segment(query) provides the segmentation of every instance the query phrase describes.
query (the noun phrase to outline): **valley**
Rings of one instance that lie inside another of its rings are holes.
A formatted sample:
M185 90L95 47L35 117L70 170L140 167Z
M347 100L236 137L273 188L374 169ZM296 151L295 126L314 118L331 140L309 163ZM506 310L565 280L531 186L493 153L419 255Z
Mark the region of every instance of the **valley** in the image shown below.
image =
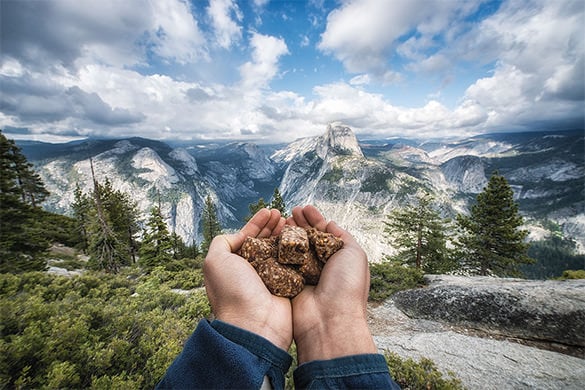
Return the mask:
M466 212L493 172L497 171L509 181L532 239L540 239L554 231L577 241L581 252L585 251L585 151L583 130L557 131L484 135L457 140L408 140L404 139L358 140L352 129L340 123L331 123L319 137L303 138L284 145L266 145L240 142L195 144L133 138L118 140L87 140L64 144L49 144L34 142L18 142L23 152L34 165L51 194L44 206L49 210L68 215L77 184L85 192L90 192L92 185L89 162L92 157L98 181L110 180L114 188L130 193L145 217L154 204L160 202L168 227L187 242L200 241L201 233L199 225L205 197L210 196L216 205L219 220L225 229L238 229L249 212L248 205L263 197L268 203L275 188L279 188L287 207L311 203L317 206L326 216L352 232L367 251L371 261L378 261L394 250L384 237L384 222L390 210L412 204L417 191L427 191L435 197L435 206L445 218Z

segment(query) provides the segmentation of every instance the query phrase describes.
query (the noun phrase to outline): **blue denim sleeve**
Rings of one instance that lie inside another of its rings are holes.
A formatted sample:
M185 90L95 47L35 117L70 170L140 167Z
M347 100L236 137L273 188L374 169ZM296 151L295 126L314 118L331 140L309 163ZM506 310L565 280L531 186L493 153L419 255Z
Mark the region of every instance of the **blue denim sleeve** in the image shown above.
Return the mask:
M385 389L400 390L399 385L392 380L384 356L377 354L364 354L362 355L354 355L328 360L318 360L305 363L299 366L294 372L294 379L296 388L305 389L320 389L324 388L339 389L357 388L364 389Z
M291 356L285 351L275 346L267 340L253 333L217 320L210 323L206 320L201 320L195 331L187 341L181 353L173 362L158 385L157 389L201 389L218 388L246 388L260 389L265 376L269 378L273 389L284 389L284 376L292 362Z

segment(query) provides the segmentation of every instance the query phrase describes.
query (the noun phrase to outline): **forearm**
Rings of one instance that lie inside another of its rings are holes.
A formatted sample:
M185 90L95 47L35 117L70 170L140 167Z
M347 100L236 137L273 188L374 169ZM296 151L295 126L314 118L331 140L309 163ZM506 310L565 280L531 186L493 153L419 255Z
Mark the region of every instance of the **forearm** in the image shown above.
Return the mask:
M274 389L284 388L284 375L290 366L292 359L287 352L277 347L265 339L255 334L219 321L209 322L202 320L195 331L186 343L182 352L170 366L157 388L161 389L208 388L259 388L267 375Z

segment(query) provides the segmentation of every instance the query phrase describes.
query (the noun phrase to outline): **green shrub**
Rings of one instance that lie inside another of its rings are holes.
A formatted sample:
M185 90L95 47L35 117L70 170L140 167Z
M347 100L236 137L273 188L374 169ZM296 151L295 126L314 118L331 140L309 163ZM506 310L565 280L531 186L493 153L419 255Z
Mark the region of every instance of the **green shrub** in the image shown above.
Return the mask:
M398 383L403 389L420 390L436 389L437 390L451 390L464 389L462 383L452 372L448 372L449 378L445 379L442 374L431 360L427 358L422 358L417 362L412 359L403 359L395 353L386 351L385 354L386 361L394 381Z
M163 270L164 274L129 278L125 276L90 272L80 276L64 277L37 272L18 275L0 274L0 388L153 388L177 355L199 320L210 315L210 307L205 293L199 290L187 295L172 293L168 284L176 275Z
M148 279L155 279L158 284L163 284L169 288L174 289L179 289L188 290L197 288L203 286L204 279L202 269L185 269L177 271L168 271L165 267L159 266L151 270L150 275L145 278Z
M386 299L396 292L403 290L412 289L424 284L423 272L415 268L406 267L386 261L380 263L372 264L370 267L371 278L369 296L370 301L382 301Z
M576 279L585 279L585 270L564 270L562 276L558 278L559 280Z

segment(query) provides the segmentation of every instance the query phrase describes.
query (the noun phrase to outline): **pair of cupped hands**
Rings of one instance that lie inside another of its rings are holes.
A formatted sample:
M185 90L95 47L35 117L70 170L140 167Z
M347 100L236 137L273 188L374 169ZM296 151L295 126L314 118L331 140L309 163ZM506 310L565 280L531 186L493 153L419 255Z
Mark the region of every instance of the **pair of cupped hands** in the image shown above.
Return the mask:
M217 319L252 332L265 338L281 349L288 350L294 338L296 345L299 364L314 360L324 360L345 356L366 353L376 353L376 348L367 324L367 300L370 278L367 255L351 235L332 221L328 222L316 207L310 206L295 207L288 219L283 218L278 210L263 209L257 212L238 233L216 236L210 246L204 265L205 284L210 303ZM284 224L302 227L313 227L321 231L331 233L343 240L344 246L328 260L322 271L319 283L315 286L307 286L293 299L278 297L271 294L248 261L237 254L247 236L262 238L280 234Z

